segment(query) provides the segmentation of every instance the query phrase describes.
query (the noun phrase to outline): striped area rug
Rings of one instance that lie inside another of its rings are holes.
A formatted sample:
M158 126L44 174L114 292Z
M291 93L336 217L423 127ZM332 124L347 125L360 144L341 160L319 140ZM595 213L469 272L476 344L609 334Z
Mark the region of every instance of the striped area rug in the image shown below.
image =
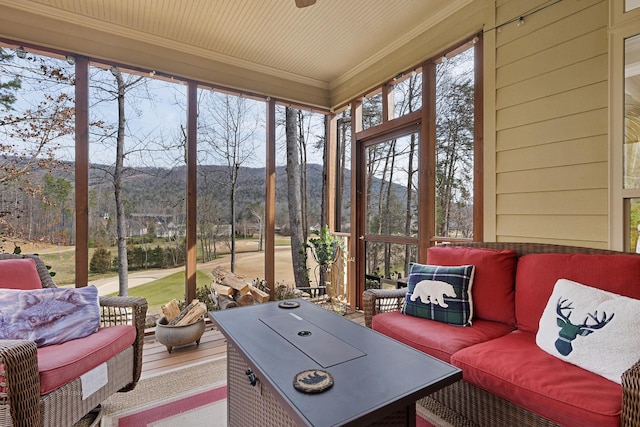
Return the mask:
M223 427L227 425L226 390L226 356L217 359L179 369L140 381L133 391L126 393L118 393L103 403L101 427L173 427L177 426L192 427ZM418 403L416 410L416 427L451 427Z
M157 401L151 402L147 404L103 416L101 427L140 427L144 426L155 427L173 427L177 426L200 427L225 427L227 423L226 396L226 382L223 382Z

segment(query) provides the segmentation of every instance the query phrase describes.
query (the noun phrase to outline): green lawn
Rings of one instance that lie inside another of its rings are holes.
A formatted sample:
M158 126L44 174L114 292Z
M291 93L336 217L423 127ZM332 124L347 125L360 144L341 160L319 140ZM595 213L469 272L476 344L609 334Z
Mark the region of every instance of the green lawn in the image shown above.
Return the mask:
M160 279L138 286L130 288L128 292L129 296L137 296L146 298L149 306L149 311L161 311L160 307L173 299L180 301L185 299L185 273L181 271ZM201 288L203 287L208 289L211 283L211 277L198 269L196 272L196 287ZM118 295L113 293L112 296Z

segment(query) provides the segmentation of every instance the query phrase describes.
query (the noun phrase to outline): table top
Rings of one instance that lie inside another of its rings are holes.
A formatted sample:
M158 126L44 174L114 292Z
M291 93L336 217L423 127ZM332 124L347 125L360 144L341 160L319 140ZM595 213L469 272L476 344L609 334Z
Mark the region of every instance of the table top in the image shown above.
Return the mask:
M243 357L248 365L297 423L310 426L333 425L360 425L378 420L413 403L420 398L457 381L462 378L461 370L457 368L302 299L294 299L300 306L295 308L281 308L278 301L208 313L212 320ZM294 389L293 380L296 374L311 369L327 370L333 377L334 385L323 393L309 394Z

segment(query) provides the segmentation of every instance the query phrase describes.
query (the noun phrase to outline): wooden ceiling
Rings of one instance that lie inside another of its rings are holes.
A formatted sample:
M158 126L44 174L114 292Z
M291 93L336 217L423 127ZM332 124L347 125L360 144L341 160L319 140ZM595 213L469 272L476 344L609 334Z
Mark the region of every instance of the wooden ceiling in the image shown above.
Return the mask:
M80 39L91 40L90 31L152 46L151 51L164 49L211 60L235 70L269 76L281 82L292 82L328 91L360 72L463 7L473 0L319 0L311 6L298 8L294 0L17 0L0 0L0 15L13 22L24 19L35 27L30 31L21 33L20 28L6 29L11 26L0 17L0 37L13 37L28 38L33 33L34 42L40 43L53 39L57 45L64 44L93 56L91 44L82 45L80 41L66 41L65 36L81 34ZM135 66L145 66L143 55L137 54L141 62ZM106 57L108 50L103 48L103 59L120 59ZM103 43L116 46L116 41Z

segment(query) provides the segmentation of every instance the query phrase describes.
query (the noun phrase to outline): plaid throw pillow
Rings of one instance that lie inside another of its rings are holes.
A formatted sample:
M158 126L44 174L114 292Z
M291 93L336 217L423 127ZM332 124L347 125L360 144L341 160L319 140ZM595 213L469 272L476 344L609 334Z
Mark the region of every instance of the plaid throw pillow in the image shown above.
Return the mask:
M424 265L416 263L412 265L408 281L408 290L402 310L404 314L415 316L460 326L470 326L473 313L473 306L471 293L474 271L474 265L456 266L444 266Z

